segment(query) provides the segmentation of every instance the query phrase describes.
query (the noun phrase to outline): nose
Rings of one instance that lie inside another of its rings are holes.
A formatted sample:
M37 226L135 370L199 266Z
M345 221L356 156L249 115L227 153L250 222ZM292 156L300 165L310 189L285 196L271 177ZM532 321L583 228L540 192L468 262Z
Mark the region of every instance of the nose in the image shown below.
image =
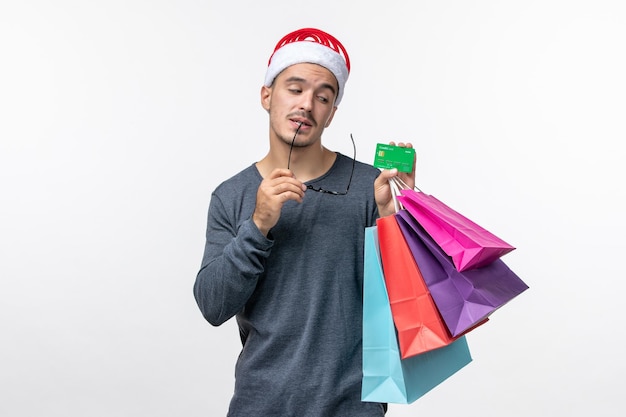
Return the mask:
M307 92L303 92L300 96L300 109L308 113L310 113L312 110L313 105L314 95L312 91L305 91Z

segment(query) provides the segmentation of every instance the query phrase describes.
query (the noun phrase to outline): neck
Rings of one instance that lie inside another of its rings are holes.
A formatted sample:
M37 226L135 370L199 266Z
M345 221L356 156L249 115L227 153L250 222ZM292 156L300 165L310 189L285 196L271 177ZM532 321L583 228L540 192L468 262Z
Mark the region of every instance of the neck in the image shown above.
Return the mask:
M336 154L320 144L313 144L308 146L298 147L293 147L290 159L289 153L290 145L283 143L276 146L271 146L267 155L255 165L263 177L268 176L275 168L287 168L288 162L290 160L289 168L300 181L305 182L319 177L328 171L333 164L336 158Z

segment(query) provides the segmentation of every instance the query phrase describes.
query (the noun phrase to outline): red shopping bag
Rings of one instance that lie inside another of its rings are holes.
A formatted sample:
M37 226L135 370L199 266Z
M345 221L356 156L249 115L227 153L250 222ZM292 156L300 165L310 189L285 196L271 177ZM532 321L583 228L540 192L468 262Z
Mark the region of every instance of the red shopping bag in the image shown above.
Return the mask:
M387 290L394 323L396 327L401 356L403 359L449 345L458 337L452 337L439 313L394 215L377 219L379 246L385 283Z

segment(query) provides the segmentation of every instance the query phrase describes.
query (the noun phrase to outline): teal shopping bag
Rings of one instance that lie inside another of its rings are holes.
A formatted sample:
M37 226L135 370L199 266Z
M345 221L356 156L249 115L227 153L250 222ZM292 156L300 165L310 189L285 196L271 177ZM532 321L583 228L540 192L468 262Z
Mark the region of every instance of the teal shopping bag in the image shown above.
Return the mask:
M421 397L472 361L465 336L461 337L449 345L401 360L397 338L381 265L377 232L377 226L365 228L363 305L363 354L362 401L371 402L409 404Z

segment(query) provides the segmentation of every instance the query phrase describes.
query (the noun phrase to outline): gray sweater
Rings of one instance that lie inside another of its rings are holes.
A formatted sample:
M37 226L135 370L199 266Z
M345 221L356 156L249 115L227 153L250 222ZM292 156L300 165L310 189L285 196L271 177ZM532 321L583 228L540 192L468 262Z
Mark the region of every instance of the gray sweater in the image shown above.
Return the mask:
M382 404L361 402L363 244L365 227L374 225L377 212L372 185L380 170L357 161L350 192L345 197L307 191L302 204L289 200L283 207L280 219L266 239L251 220L257 189L262 179L256 167L252 165L218 186L212 195L209 209L204 256L194 287L194 296L205 319L216 327L236 315L243 347L235 368L235 390L228 415L234 417L268 416L285 417L353 417L383 416ZM344 191L350 175L353 160L339 153L335 163L325 175L308 183L329 190Z

